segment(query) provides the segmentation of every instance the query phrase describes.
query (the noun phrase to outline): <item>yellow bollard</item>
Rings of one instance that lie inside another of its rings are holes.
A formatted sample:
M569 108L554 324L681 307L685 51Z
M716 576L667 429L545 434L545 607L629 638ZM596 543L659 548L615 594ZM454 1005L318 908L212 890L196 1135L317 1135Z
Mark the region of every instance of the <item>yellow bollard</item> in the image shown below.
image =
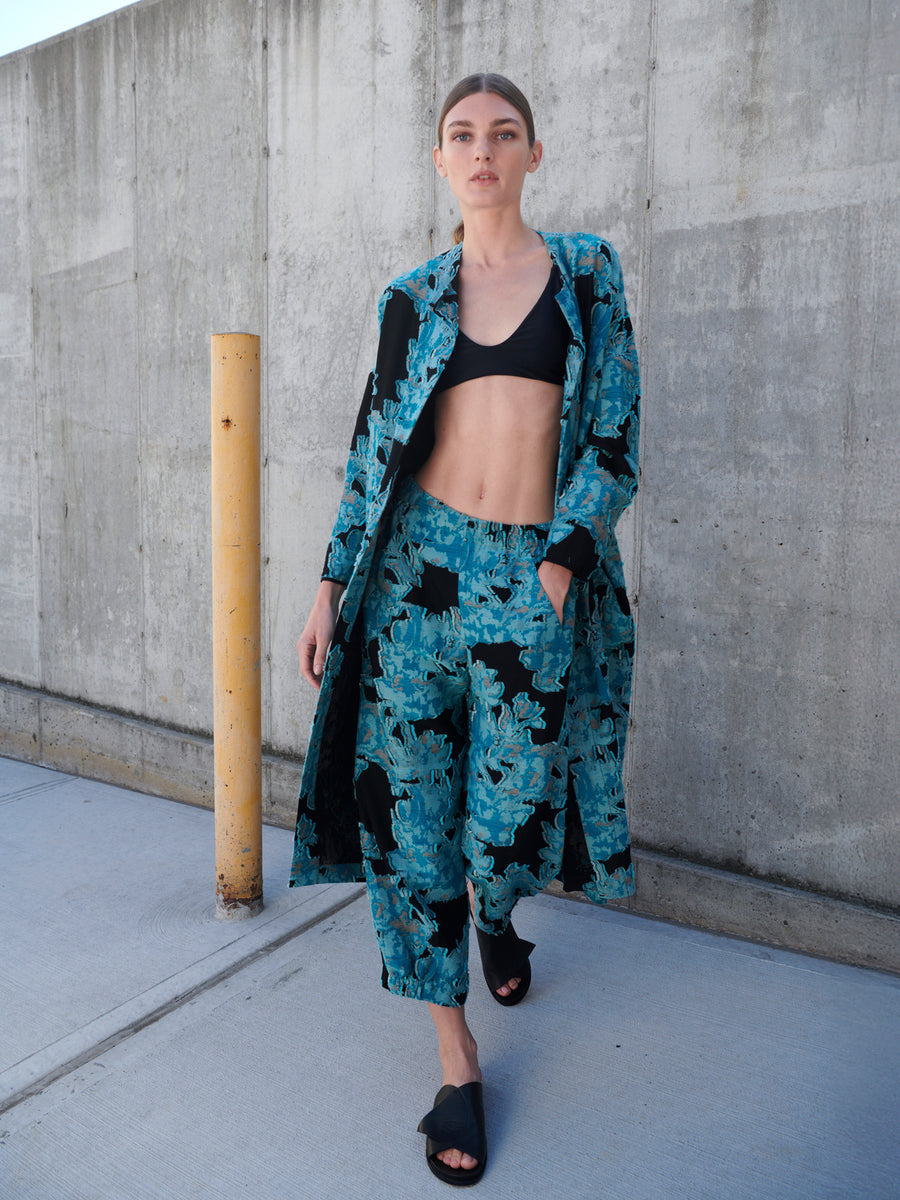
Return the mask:
M260 340L257 335L234 333L211 336L214 742L216 874L216 916L235 919L253 916L262 909L260 608Z

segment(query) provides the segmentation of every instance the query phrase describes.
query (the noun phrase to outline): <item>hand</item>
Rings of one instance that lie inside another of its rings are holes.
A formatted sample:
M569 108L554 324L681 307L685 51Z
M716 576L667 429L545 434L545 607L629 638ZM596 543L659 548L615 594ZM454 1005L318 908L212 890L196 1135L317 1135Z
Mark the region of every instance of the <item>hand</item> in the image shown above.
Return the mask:
M554 609L561 623L563 622L563 614L564 606L572 576L572 572L567 568L555 563L545 560L540 563L537 569L538 578Z
M326 580L321 583L309 617L297 645L302 676L318 690L321 684L326 658L335 629L339 602L344 587L333 581Z

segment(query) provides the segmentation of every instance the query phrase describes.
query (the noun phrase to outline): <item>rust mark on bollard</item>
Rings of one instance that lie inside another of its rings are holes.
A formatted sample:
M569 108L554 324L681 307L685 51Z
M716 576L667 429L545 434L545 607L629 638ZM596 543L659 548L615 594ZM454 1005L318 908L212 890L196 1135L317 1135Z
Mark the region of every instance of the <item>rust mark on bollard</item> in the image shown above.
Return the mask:
M229 417L225 417L221 423L226 430L231 428L233 423Z
M261 874L256 874L251 878L238 884L226 884L220 874L217 889L217 896L219 903L227 905L252 905L257 903L261 900L263 892Z

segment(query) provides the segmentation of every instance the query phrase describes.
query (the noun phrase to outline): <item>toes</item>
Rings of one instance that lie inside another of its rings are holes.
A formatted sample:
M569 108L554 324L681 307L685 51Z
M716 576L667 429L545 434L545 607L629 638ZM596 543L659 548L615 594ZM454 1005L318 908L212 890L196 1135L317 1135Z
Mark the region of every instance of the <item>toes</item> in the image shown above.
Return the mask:
M511 992L517 989L520 983L520 979L517 978L512 979L506 984L497 989L497 994L505 997L511 994Z
M478 1160L470 1156L455 1149L441 1151L437 1156L439 1160L449 1167L456 1169L473 1170L478 1164Z

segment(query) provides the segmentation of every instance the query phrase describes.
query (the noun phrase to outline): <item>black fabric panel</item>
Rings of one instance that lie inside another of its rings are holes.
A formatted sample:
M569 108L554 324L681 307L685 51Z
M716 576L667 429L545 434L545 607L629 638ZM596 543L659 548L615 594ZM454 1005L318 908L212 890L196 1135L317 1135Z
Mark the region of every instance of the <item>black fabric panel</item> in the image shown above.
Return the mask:
M359 699L359 682L361 659L361 621L357 621L353 629L346 631L339 619L333 646L341 646L345 656L344 667L335 680L326 721L323 726L314 796L316 811L329 811L329 820L317 822L320 831L319 856L323 866L358 862L360 855L357 807L353 780Z
M635 475L628 460L629 448L629 433L631 425L631 417L627 416L617 437L598 437L593 432L589 432L586 439L586 445L594 447L597 452L598 460L615 478L631 480Z

